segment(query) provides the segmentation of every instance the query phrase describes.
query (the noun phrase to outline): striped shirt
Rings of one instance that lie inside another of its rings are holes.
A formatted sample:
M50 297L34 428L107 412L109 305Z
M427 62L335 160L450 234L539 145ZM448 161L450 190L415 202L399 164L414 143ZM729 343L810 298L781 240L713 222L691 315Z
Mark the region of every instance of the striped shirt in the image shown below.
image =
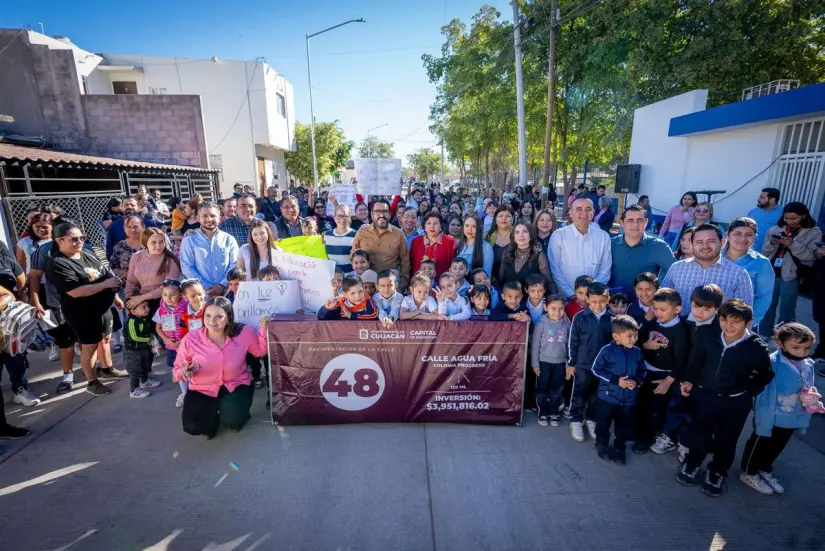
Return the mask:
M349 256L352 249L352 244L357 230L351 229L344 234L339 234L336 229L332 229L324 234L324 238L328 259L333 261L346 273L352 270Z
M687 317L690 313L691 302L690 297L695 288L711 283L715 283L723 290L723 300L740 299L753 306L754 302L754 295L751 280L746 270L720 255L716 262L706 269L694 258L678 261L671 266L662 282L662 287L669 287L675 289L682 298L682 315Z

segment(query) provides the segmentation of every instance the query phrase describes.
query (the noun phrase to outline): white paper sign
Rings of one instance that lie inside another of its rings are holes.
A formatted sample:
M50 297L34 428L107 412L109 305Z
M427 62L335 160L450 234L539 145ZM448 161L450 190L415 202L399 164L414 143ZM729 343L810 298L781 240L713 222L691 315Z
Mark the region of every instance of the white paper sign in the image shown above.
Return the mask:
M253 281L249 282L241 282L235 297L233 308L236 321L258 328L260 318L280 314L293 314L302 307L300 297L300 285L298 281Z
M358 192L355 184L336 184L330 184L329 194L334 195L338 205L347 205L350 209L353 216L357 200L356 196ZM327 216L332 217L334 213L334 207L329 200L327 203Z
M272 252L272 264L278 268L282 280L296 280L300 282L300 292L302 308L308 313L315 313L325 304L327 300L333 297L332 282L334 274L335 262L328 260L296 255L282 252Z
M401 184L402 167L400 159L382 159L362 158L354 160L357 181L363 195L381 195L392 196L401 194L402 182Z

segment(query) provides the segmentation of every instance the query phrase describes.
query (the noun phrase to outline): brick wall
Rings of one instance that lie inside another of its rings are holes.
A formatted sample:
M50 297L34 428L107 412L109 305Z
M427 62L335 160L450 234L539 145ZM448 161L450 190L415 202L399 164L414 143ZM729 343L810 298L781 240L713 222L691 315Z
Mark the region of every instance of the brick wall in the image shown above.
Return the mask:
M83 95L81 99L87 134L90 140L88 153L93 154L153 162L201 167L207 167L208 162L203 125L203 120L200 97L191 95Z
M0 29L0 49L6 48L0 58L0 113L14 117L14 123L0 123L0 133L17 134L44 138L60 150L121 158L206 168L208 163L200 95L82 95L72 52L68 50L51 50L47 46L29 43L27 33L12 29Z

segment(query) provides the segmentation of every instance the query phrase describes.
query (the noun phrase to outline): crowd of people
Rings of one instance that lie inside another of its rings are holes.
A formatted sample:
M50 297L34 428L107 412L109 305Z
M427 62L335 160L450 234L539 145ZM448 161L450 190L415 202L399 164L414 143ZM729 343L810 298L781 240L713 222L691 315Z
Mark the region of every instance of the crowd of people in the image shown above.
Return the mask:
M336 268L329 300L317 314L319 320L375 320L388 327L400 320L490 320L529 324L528 368L523 409L535 412L540 426L559 426L565 418L574 441L594 440L599 458L624 465L627 441L635 454L679 452L678 481L692 486L708 453L713 455L701 488L707 495L720 496L748 415L755 410L755 428L743 456L740 480L765 495L784 491L771 469L794 430L805 430L812 413L822 409L815 392L813 359L825 357L821 339L795 320L799 289L811 288L817 320L824 317L820 278L825 250L822 234L804 204L791 202L779 207L779 190L764 188L753 211L724 227L713 221L713 207L688 191L656 230L647 196L617 212L604 187L571 193L557 218L556 199L529 187L482 193L409 185L406 196L359 198L355 205L339 204L334 195L270 187L262 198L238 184L232 196L218 202L170 198L167 205L158 189L110 201L99 223L106 233L106 264L92 251L80 226L51 206L33 209L13 255L0 247L0 260L9 265L9 281L0 281L6 296L25 296L50 327L43 337L64 371L57 392L74 388L73 364L76 353L93 396L112 392L100 379L128 376L131 398L146 398L162 382L150 375L153 358L163 354L181 390L176 401L186 433L213 438L221 425L237 432L249 418L255 389L269 383L259 357L266 354L265 318L258 329L235 323L231 304L240 282L281 278L273 262L279 239L320 234ZM25 356L3 356L18 404L37 405L25 382ZM114 368L112 350L123 353L125 370Z

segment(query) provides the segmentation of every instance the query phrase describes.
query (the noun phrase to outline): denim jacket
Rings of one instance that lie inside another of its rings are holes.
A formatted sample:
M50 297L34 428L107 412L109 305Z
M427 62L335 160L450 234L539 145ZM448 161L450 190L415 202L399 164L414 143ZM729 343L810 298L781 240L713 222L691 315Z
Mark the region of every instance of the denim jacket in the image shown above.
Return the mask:
M772 367L775 374L774 378L756 398L754 403L755 421L755 431L758 436L770 436L774 427L797 429L800 434L804 434L810 422L811 414L806 411L799 398L799 392L806 386L814 386L814 362L810 359L803 360L807 377L804 378L799 369L778 350L771 355Z

